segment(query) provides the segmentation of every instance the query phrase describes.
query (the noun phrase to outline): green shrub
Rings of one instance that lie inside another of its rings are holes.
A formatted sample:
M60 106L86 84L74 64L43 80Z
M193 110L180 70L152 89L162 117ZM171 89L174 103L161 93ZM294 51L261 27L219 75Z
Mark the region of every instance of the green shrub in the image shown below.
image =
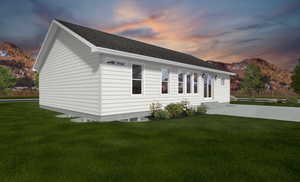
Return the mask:
M208 109L204 106L197 106L196 111L197 114L206 114L207 110Z
M170 119L170 113L166 110L161 110L159 111L158 111L153 114L153 118L156 120L169 119Z
M182 116L182 115L184 111L183 108L184 110L184 105L179 103L176 104L172 103L168 105L165 108L169 113L172 119L173 118L177 118L181 116Z
M150 104L150 108L151 116L154 117L154 115L157 111L158 112L162 110L162 105L161 104L157 102L158 103L154 103Z
M256 102L256 98L254 97L250 97L249 100L249 102Z
M181 101L183 102L179 103L183 105L183 111L185 112L189 109L191 108L190 103L187 101Z
M206 112L207 111L205 106L192 107L187 101L183 101L179 103L173 103L169 104L164 108L166 109L162 109L162 105L159 103L152 103L150 106L151 118L155 120L160 120L174 118L178 118L184 116L192 116L198 114L205 114Z
M291 97L287 98L287 103L293 104L297 104L298 103L298 99L295 97Z
M10 96L11 92L12 92L10 88L4 88L2 92L3 92L5 96Z
M11 93L11 88L13 88L16 84L16 79L15 77L9 68L5 67L0 65L0 92L1 90L3 94L8 95Z
M237 97L231 95L230 97L230 101L237 101Z
M187 108L185 112L185 115L188 116L192 116L196 114L196 112L195 108L189 107L191 108Z
M282 104L282 103L286 103L287 102L283 99L279 99L278 98L277 103Z

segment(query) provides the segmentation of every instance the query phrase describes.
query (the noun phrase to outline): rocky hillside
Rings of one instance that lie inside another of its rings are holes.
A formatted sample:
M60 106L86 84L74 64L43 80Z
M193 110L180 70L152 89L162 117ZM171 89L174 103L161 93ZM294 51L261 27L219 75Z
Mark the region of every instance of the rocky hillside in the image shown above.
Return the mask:
M15 45L11 43L7 42L3 42L5 43L0 43L0 64L1 66L5 66L11 69L11 70L17 79L17 87L31 87L33 84L34 77L34 73L32 70L33 64L34 66L35 61L32 57L27 54L21 49Z
M277 66L266 61L258 58L251 59L247 59L240 62L234 63L225 63L213 61L207 61L219 67L224 68L232 72L238 73L232 79L231 86L232 90L240 90L240 81L243 79L245 70L248 64L253 63L259 66L264 74L270 77L271 81L268 87L275 90L275 89L286 88L290 86L291 80L291 73L287 71L283 70ZM35 74L32 70L35 60L21 49L15 45L9 42L0 43L0 65L5 66L10 68L17 79L17 87L30 87L33 85L34 75Z
M275 65L268 62L268 61L258 58L252 58L250 59L246 59L240 62L232 63L224 63L213 61L207 61L213 64L214 64L219 67L226 69L237 74L237 75L232 78L232 82L231 87L232 90L239 90L240 88L240 81L243 80L245 70L248 64L253 63L260 67L261 71L267 76L271 79L270 84L266 86L274 90L282 88L288 88L291 82L291 75L292 73L282 69Z

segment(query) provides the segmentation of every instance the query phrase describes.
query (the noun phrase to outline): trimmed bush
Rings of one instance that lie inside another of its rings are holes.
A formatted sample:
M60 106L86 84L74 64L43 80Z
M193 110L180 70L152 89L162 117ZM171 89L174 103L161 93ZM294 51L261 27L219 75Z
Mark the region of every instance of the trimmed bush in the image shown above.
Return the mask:
M237 97L231 95L230 97L230 101L237 101Z
M291 97L287 98L287 103L293 104L297 104L298 103L298 99L295 97Z
M154 117L154 115L157 111L158 112L162 110L162 105L161 104L157 102L158 103L154 103L150 104L150 108L151 116Z
M151 118L155 120L163 120L167 119L176 118L187 116L192 116L198 114L205 114L206 112L206 107L202 106L193 107L186 101L184 101L180 103L172 103L168 105L163 109L162 110L162 105L159 103L152 103L150 106Z
M197 114L206 114L207 110L208 109L204 106L197 106L196 111Z
M156 120L170 119L170 113L166 110L162 110L158 111L153 114L153 118Z
M179 103L177 104L172 103L168 105L165 108L169 113L172 119L173 118L177 118L183 115L184 111L183 108L184 110L184 105Z
M196 114L196 112L195 108L191 108L193 107L186 109L185 114L187 116L192 116Z
M192 108L190 106L190 103L187 101L182 101L181 103L183 106L183 110L185 113L188 109Z
M254 97L250 97L249 100L249 102L256 102L256 98Z

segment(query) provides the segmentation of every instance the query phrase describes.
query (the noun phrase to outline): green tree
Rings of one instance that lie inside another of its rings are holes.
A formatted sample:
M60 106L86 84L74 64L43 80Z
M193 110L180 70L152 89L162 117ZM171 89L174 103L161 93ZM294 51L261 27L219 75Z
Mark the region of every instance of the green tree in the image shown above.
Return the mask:
M16 82L16 79L15 78L9 69L5 67L1 66L0 67L0 91L4 93L4 94L8 94L11 90L11 88L15 86Z
M296 93L300 95L300 59L299 57L299 62L297 66L295 68L293 72L293 74L291 78L292 78L292 82L291 86L294 90Z
M260 69L257 65L253 64L249 64L246 69L245 72L243 81L241 83L241 89L245 92L252 96L256 93L258 93L265 89L266 88L265 86L269 81L268 77L262 73Z
M35 74L35 79L34 84L36 88L39 88L39 74L37 71Z

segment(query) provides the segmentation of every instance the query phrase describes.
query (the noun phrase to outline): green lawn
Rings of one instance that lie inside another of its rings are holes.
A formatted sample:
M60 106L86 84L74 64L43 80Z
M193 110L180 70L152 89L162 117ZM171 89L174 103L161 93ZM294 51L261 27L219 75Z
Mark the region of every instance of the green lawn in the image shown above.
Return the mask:
M264 95L260 96L256 95L257 96L254 96L256 98L261 98L276 99L287 99L288 97L298 97L296 98L300 99L300 96L291 95L289 96L288 95L284 96L274 96ZM248 95L244 95L234 94L232 95L238 98L248 98L254 97L252 96Z
M0 99L33 99L40 98L38 96L0 96Z
M140 123L72 123L67 119L59 119L54 117L55 113L50 111L39 109L37 103L9 103L0 105L0 181L45 182L63 182L68 181L72 182L93 181L140 182L147 181L151 182L166 181L174 182L178 181L189 182L208 181L267 182L300 181L300 123L269 120L210 115L191 117L183 119Z
M229 103L233 104L237 104L252 105L257 105L272 106L278 106L293 107L300 107L300 103L296 104L288 103L276 103L260 102L254 102L248 101L250 102L244 101L246 102L238 101L232 101Z

